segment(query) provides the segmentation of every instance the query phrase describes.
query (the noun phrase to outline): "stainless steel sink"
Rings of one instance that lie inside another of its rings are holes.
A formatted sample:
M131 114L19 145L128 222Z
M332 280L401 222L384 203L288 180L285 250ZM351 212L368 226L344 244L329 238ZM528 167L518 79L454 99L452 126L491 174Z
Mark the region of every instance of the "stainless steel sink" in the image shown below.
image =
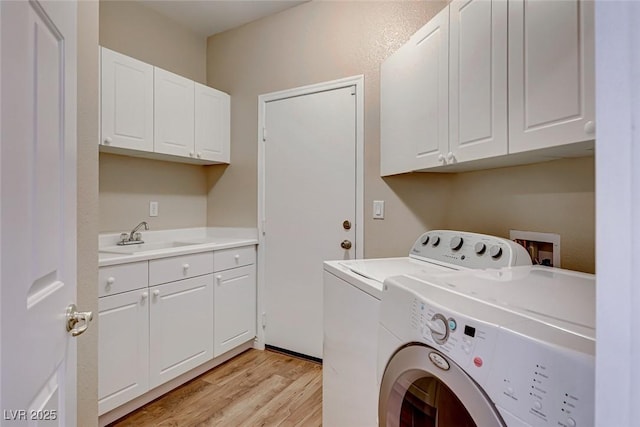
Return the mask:
M117 245L99 248L99 252L117 254L136 254L138 253L181 247L194 245L198 243L171 241L166 242L146 243L121 246L117 246Z

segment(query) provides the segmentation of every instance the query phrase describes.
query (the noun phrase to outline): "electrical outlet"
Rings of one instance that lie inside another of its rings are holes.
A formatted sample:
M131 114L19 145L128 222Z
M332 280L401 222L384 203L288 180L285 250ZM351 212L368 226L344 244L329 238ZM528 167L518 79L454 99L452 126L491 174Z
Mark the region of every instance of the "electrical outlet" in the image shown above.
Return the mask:
M158 203L157 201L150 201L149 208L149 216L152 217L157 217L159 208Z

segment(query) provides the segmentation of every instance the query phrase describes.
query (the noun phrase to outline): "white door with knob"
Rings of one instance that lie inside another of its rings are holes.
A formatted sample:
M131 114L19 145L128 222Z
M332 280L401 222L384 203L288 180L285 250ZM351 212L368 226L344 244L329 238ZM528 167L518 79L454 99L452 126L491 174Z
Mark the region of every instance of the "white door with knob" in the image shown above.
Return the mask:
M356 258L356 151L357 93L355 84L327 90L318 90L310 93L274 95L264 105L264 127L262 141L264 175L261 249L264 255L264 331L266 344L318 358L322 358L322 284L323 260Z
M76 299L76 28L76 2L2 1L0 5L1 51L1 122L0 181L1 191L0 238L1 242L0 323L0 399L2 410L2 425L39 425L76 426L76 337L88 324L88 319L72 322L73 333L67 331L66 310Z

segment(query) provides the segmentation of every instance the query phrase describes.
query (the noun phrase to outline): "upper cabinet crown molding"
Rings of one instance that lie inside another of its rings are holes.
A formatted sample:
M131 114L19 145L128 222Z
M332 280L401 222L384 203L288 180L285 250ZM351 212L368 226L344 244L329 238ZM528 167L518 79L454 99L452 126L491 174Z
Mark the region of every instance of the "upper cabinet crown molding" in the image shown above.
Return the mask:
M524 0L453 0L381 65L381 176L416 171L454 172L537 162L562 157L592 155L595 135L593 0L570 0L559 2Z
M201 164L230 163L230 95L178 75L102 47L101 52L101 151L140 157Z

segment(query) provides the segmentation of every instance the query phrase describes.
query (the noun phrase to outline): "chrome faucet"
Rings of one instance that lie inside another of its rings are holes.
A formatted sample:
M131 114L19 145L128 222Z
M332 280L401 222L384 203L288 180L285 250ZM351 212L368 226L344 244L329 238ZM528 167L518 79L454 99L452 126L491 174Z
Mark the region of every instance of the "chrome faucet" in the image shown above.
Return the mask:
M121 240L117 245L141 244L145 242L141 240L141 235L138 231L143 225L146 231L150 229L146 221L143 221L137 225L130 233L122 233L120 236Z

